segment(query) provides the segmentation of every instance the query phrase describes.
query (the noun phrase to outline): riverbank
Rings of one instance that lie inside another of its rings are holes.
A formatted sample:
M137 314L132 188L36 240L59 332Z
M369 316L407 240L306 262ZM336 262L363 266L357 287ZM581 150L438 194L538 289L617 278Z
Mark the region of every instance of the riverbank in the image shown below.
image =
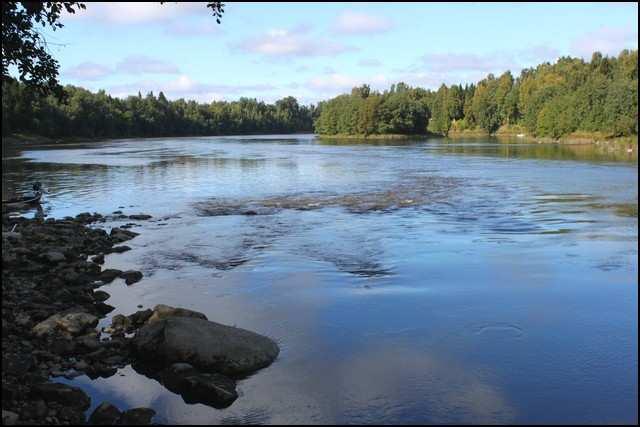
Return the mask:
M238 396L236 389L236 375L253 372L268 365L277 357L279 347L269 339L247 331L210 322L202 313L161 305L125 316L115 315L109 328L95 329L99 321L116 308L105 303L111 295L97 288L120 278L128 287L141 280L144 274L133 270L102 269L107 254L126 252L132 248L121 244L139 235L127 229L132 223L110 229L109 233L95 225L112 220L144 221L152 218L147 215L125 215L118 211L108 216L86 213L60 219L11 217L3 212L2 253L3 270L2 275L2 347L3 359L2 382L2 424L150 424L156 412L150 408L117 408L108 401L96 406L82 389L58 382L56 378L72 379L83 375L92 379L112 377L121 368L131 364L138 372L157 380L187 401L218 407L228 407ZM159 338L169 327L179 338L176 343ZM85 413L93 407L88 421ZM207 361L216 359L215 367ZM198 335L188 333L197 329Z
M605 134L597 133L575 132L557 139L546 137L538 137L527 134L522 129L502 127L496 133L492 134L478 129L459 131L452 130L447 134L447 138L455 139L474 138L481 138L494 137L500 140L509 141L517 140L528 143L551 144L579 145L590 144L616 146L630 148L634 151L637 151L638 135L619 137L607 137Z

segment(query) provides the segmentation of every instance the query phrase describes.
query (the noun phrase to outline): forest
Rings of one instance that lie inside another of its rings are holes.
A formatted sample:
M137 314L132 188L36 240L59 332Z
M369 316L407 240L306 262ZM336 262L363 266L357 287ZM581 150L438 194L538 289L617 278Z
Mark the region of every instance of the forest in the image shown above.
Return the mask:
M367 85L353 88L351 92L314 105L299 105L295 97L286 97L270 104L251 98L240 98L237 102L215 101L208 103L182 100L168 100L163 93L130 96L123 99L111 96L102 90L95 93L75 86L65 86L63 96L41 96L20 82L10 79L3 82L2 93L3 134L26 133L50 137L76 137L99 138L216 135L315 132L322 135L422 135L432 133L446 136L456 132L475 131L491 134L504 131L557 139L574 132L595 133L607 137L638 135L638 63L637 50L624 50L615 58L595 52L589 62L578 58L562 57L553 64L545 63L523 70L517 78L508 71L497 77L491 74L475 84L442 86L436 91L398 83L383 92L374 91Z
M54 95L40 96L22 83L15 80L3 82L2 95L3 134L26 133L49 137L71 137L102 138L179 136L311 132L315 109L311 106L300 106L294 97L285 97L270 105L256 99L242 98L234 102L216 101L207 104L181 99L170 101L161 91L156 97L152 92L145 95L140 94L122 99L108 95L104 90L93 93L85 89L68 85L64 88L62 97Z
M606 137L638 135L638 63L637 50L624 50L616 57L608 57L596 52L588 62L578 58L562 57L555 64L543 63L534 68L524 69L516 79L509 71L497 77L491 74L476 84L441 86L437 91L413 88L403 83L393 85L382 93L373 91L366 85L354 89L349 93L318 104L319 116L315 123L315 132L322 135L343 135L434 134L447 135L453 132L476 131L492 134L502 130L556 139L574 132L596 133Z

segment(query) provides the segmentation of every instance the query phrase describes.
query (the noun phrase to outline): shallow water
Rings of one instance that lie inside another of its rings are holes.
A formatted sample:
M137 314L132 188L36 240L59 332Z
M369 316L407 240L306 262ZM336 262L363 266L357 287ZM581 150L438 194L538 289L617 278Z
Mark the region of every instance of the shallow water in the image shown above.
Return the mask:
M27 148L3 160L3 195L39 179L49 191L43 211L56 217L87 211L153 214L151 221L134 221L141 236L127 243L134 250L109 256L106 267L142 269L146 278L129 288L120 279L102 288L112 295L108 302L124 315L161 303L203 311L211 320L246 328L275 338L282 348L277 362L239 383L240 398L225 410L183 403L182 398L128 367L109 378L92 381L83 376L70 381L91 393L93 408L105 399L122 408L152 406L160 423L634 423L638 420L637 360L638 186L637 154L603 152L594 147L499 143L493 140L444 142L436 139L393 145L320 144L310 135L279 136L124 140L99 143Z

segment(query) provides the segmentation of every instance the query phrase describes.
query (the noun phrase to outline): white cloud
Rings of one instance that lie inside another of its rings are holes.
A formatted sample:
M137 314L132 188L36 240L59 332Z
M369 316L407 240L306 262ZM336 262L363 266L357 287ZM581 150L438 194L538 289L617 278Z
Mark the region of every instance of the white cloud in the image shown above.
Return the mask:
M116 69L118 72L130 74L175 74L179 73L179 68L174 64L167 61L157 59L141 55L131 55L126 57L116 65Z
M63 75L79 80L98 80L103 78L113 73L113 70L109 67L101 64L90 62L83 62L64 71Z
M197 81L188 76L183 74L178 76L174 79L166 81L145 80L109 87L108 92L117 97L125 97L131 95L136 95L139 91L144 94L153 91L156 95L161 91L170 99L184 98L190 100L195 100L201 102L211 102L212 100L233 99L243 95L247 96L254 97L256 92L269 92L277 88L269 84L234 85L230 84L211 84Z
M349 11L344 11L338 16L334 25L334 30L343 34L371 34L380 33L388 31L393 27L393 23L387 18L361 12Z
M571 49L574 54L590 59L592 54L596 51L609 55L617 55L622 50L626 48L637 49L638 43L638 35L637 31L629 27L611 27L603 26L596 30L585 34L572 42Z
M261 54L266 57L277 58L303 57L320 56L330 56L353 50L355 48L338 43L313 37L307 34L309 28L305 27L290 30L277 28L269 30L263 35L246 39L231 47L237 48L245 52Z
M177 19L192 14L201 13L205 13L206 3L191 3L189 2L176 4L168 2L163 5L155 2L101 2L91 3L86 3L86 10L77 12L76 14L68 14L64 12L64 19L89 19L104 23L117 24L135 24L144 23L165 22Z
M335 91L348 90L356 86L363 84L369 84L376 87L379 87L387 84L388 80L385 76L381 74L365 77L356 77L339 73L332 73L311 78L307 83L307 86L312 89L327 91Z

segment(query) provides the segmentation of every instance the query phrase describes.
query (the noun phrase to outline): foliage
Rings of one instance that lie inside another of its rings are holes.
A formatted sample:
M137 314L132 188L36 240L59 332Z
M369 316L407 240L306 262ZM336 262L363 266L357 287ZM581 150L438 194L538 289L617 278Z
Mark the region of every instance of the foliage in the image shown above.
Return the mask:
M15 80L6 80L2 86L2 100L3 134L20 132L36 134L49 137L107 137L111 138L126 137L145 137L266 133L288 133L304 131L311 131L315 110L314 106L300 106L295 98L287 97L270 104L248 98L241 98L235 102L216 101L209 104L202 104L182 99L170 102L161 91L157 97L151 92L144 97L140 94L122 99L112 97L103 91L93 93L82 88L71 86L63 88L65 95L63 100L51 95L45 97L37 95L24 84Z
M557 138L576 132L595 132L609 136L638 135L638 65L637 50L624 50L616 57L607 57L595 52L590 62L577 58L563 57L553 64L546 63L522 71L516 79L508 71L497 78L490 74L475 85L443 85L436 91L410 87L403 83L392 85L391 89L382 93L373 91L367 86L353 89L351 95L342 95L321 103L315 126L316 132L327 135L346 134L360 135L381 134L423 134L427 131L447 135L450 131L477 130L494 133L502 126L523 128L532 135Z

